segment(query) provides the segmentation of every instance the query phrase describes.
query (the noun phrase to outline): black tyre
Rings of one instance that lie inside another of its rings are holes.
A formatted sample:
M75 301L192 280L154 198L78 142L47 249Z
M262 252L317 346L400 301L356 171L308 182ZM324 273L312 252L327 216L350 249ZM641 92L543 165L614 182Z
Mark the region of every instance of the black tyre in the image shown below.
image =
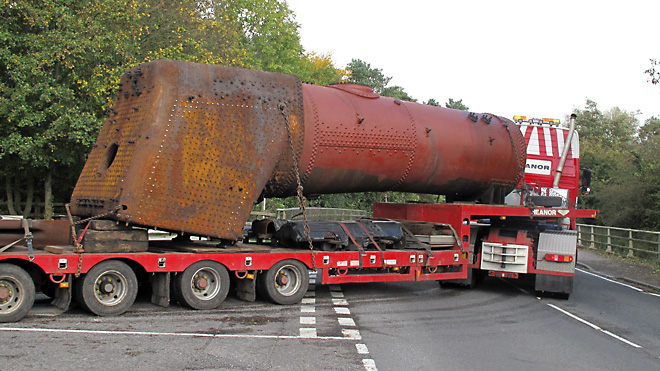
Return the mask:
M4 323L9 322L15 322L20 320L26 316L33 306L35 298L35 288L33 280L27 272L18 266L11 264L0 264L0 322Z
M308 288L309 284L309 273L307 267L299 261L290 259L278 262L260 276L260 283L262 290L270 300L278 304L287 305L298 303L302 299Z
M76 289L77 299L81 305L93 313L100 316L112 316L119 315L127 311L133 304L137 295L137 291L138 285L136 276L133 270L126 264L117 260L107 260L96 265L86 274L78 280L78 285Z
M222 264L212 261L201 261L193 264L175 277L175 288L173 294L180 304L188 306L194 309L204 310L217 308L225 299L228 293L230 285L230 280L228 271Z

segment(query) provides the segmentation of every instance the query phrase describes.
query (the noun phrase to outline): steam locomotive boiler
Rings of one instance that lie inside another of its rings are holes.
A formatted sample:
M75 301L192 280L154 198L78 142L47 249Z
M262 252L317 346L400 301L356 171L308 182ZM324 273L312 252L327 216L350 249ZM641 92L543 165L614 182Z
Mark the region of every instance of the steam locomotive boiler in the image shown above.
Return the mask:
M365 85L339 84L325 87L301 83L296 76L275 73L159 59L136 67L122 77L117 99L90 155L72 195L72 213L81 217L108 213L109 217L121 222L234 241L242 238L242 229L255 202L261 197L281 197L295 194L297 187L296 170L306 195L368 191L398 191L447 195L448 199L498 203L519 183L525 163L525 140L512 121L492 115L477 114L382 97Z

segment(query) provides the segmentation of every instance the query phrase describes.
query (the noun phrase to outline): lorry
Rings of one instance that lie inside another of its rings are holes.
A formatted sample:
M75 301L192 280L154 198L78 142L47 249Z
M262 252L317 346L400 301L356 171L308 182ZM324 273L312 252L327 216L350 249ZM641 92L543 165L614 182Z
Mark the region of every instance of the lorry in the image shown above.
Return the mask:
M166 307L172 302L204 311L219 307L232 289L239 298L253 302L258 294L277 304L290 305L300 301L308 288L310 270L316 271L316 284L359 282L435 281L472 286L480 275L515 278L534 274L537 291L571 294L577 242L575 218L594 218L596 211L577 209L579 154L577 134L545 123L517 123L502 117L419 104L378 95L370 87L357 84L316 85L301 83L295 76L244 69L166 60L145 63L126 72L120 82L118 95L77 182L65 217L57 220L0 219L0 322L20 321L32 308L37 291L53 298L52 304L65 310L75 303L99 316L121 315L131 307L140 289L149 291L153 303ZM372 218L349 221L306 220L305 198L335 192L394 191L445 195L445 204L375 203ZM245 227L253 206L265 197L295 196L300 200L303 220L260 219ZM176 238L158 239L153 231L176 233Z

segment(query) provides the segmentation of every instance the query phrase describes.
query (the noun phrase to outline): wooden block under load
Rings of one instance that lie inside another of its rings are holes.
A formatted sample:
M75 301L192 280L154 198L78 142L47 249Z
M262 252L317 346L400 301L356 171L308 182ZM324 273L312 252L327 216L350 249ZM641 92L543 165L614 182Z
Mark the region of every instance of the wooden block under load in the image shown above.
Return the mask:
M146 252L148 249L148 234L147 230L141 229L128 229L122 230L94 230L88 229L83 238L82 242L84 250L88 253L129 252Z
M118 230L129 231L133 228L124 224L126 223L120 223L113 220L98 219L90 221L89 229L99 231L120 231Z

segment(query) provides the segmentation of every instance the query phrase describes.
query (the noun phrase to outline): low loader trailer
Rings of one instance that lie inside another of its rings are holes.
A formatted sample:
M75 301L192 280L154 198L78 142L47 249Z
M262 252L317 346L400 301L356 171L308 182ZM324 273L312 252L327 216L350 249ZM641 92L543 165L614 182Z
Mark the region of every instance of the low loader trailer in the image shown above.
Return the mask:
M571 294L577 250L576 218L594 218L597 211L577 209L579 158L574 135L544 122L527 125L496 116L435 107L380 96L364 85L344 84L322 87L302 83L294 76L242 69L163 60L143 64L127 72L122 79L116 101L79 177L65 218L58 220L0 219L0 322L19 321L31 310L37 291L52 297L54 306L67 310L74 302L99 316L124 314L135 301L139 287L150 287L152 303L167 307L172 301L196 309L217 309L232 289L242 300L253 301L258 294L278 304L289 305L300 301L308 288L310 270L317 272L317 285L356 282L437 281L471 286L483 275L514 278L534 274L537 291ZM245 227L253 206L265 197L298 196L304 213L304 199L318 194L390 190L445 195L446 204L376 203L372 218L348 221L258 220ZM542 151L529 147L544 134ZM164 239L153 231L171 232L177 237ZM549 183L548 177L559 173L559 182Z

